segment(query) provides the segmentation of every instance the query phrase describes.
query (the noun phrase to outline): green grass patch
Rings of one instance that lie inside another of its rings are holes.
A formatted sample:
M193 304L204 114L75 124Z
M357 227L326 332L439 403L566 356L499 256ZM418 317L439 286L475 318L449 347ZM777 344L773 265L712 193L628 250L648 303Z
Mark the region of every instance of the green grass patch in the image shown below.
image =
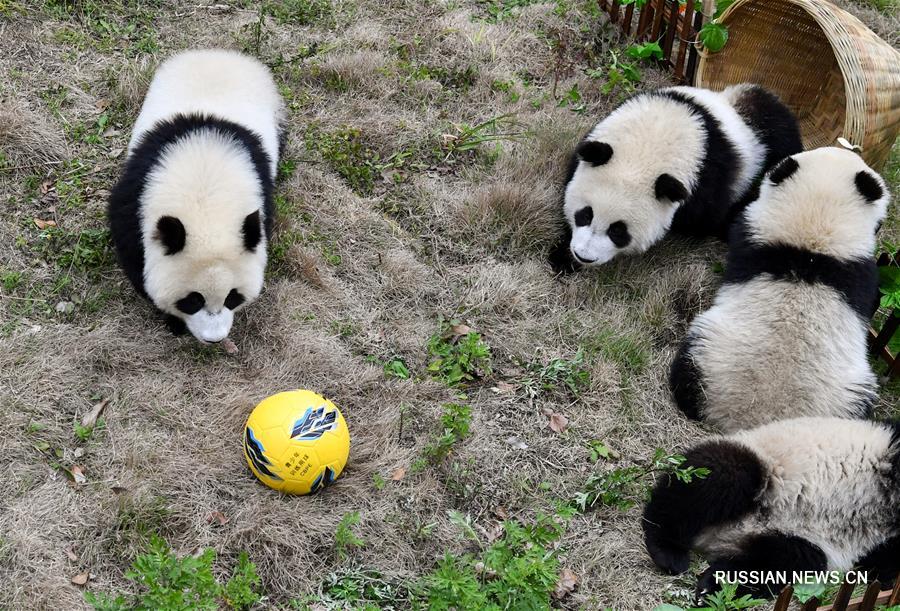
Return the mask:
M522 365L527 373L517 381L531 398L546 392L566 391L576 396L590 383L590 372L584 367L585 353L584 349L579 349L572 359L555 358L545 363L531 361Z

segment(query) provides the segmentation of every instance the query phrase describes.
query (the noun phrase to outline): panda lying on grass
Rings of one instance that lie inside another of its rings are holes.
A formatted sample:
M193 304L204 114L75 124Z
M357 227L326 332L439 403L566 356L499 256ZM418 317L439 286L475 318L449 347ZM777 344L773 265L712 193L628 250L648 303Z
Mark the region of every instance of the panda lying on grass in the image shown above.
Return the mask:
M709 475L687 483L665 475L659 480L645 509L643 524L647 550L655 563L670 574L682 573L689 568L691 550L698 550L709 562L709 569L700 577L699 593L717 590L716 572L762 571L786 571L789 580L794 571L849 570L857 566L869 572L869 579L891 584L900 570L900 424L830 418L800 418L772 423L758 428L706 441L687 451L685 467L709 468ZM744 590L759 595L776 594L786 583L746 586Z
M188 331L203 342L217 342L227 338L236 311L251 302L261 293L267 256L266 248L272 224L272 193L279 153L282 102L269 70L256 60L232 51L199 50L182 53L164 62L154 77L134 128L123 173L111 193L108 209L110 227L119 262L137 291L163 312L173 333Z
M599 266L619 255L642 253L672 230L690 236L727 236L727 228L742 204L753 199L754 188L765 171L782 158L802 151L800 132L794 115L775 95L756 85L738 85L719 92L689 87L674 87L635 95L597 124L578 146L571 160L564 196L565 236L549 257L555 269L562 271L582 265Z

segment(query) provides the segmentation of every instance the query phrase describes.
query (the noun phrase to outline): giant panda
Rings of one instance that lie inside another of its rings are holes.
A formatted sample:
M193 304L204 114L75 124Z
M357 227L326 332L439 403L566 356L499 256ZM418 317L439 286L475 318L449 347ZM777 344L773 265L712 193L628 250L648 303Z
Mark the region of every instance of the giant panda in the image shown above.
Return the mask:
M665 236L669 229L686 235L727 237L727 228L739 204L751 194L760 176L777 161L802 150L801 136L794 114L773 94L757 85L741 84L718 92L694 87L674 87L639 94L623 103L590 131L572 154L565 184L563 210L566 231L561 243L551 252L550 261L557 270L600 265L622 254L642 253Z
M889 196L883 181L854 152L829 146L786 158L774 168L761 185L759 198L749 205L734 226L722 285L711 308L694 319L671 368L670 384L677 406L691 418L703 419L726 433L780 419L804 416L866 417L876 397L876 379L867 357L867 325L878 297L878 272L873 256L876 231L885 215Z
M789 583L794 571L843 571L858 567L869 571L868 578L890 584L900 571L900 422L886 423L835 418L808 417L774 422L754 429L704 441L687 452L684 466L710 469L706 478L694 478L688 483L665 474L658 481L644 510L643 523L646 547L655 565L673 575L688 570L691 550L699 551L709 562L709 569L701 575L699 586L700 593L716 590L716 571L729 571L729 577L740 577L739 571L786 571ZM776 594L786 583L754 584L754 575L745 572L745 590L758 595Z
M281 141L282 102L270 71L258 61L239 53L225 50L191 50L175 56L163 63L155 74L135 124L122 174L109 196L108 219L119 263L136 290L164 314L168 325L174 333L189 331L202 342L219 342L228 336L235 312L254 300L261 293L273 212L272 194Z

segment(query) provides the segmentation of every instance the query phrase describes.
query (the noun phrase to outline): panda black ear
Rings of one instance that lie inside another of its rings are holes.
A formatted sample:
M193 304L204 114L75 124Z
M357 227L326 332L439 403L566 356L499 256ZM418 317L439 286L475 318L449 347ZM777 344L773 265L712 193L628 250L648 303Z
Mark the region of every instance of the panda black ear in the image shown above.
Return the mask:
M613 150L609 143L593 141L583 141L578 147L576 151L577 155L584 161L591 164L596 167L607 163L613 155Z
M769 174L769 179L773 185L778 185L795 173L799 167L798 162L792 157L787 157L774 166L774 167Z
M261 240L261 228L260 215L258 209L252 213L246 216L243 222L242 229L243 240L245 248L249 251L254 251Z
M878 180L870 173L866 171L859 171L855 177L855 185L860 194L869 202L876 202L884 196L884 191Z
M685 200L688 195L687 189L681 181L668 174L664 173L657 178L655 185L655 195L658 200L666 199L672 202L680 202Z
M184 226L179 219L171 216L162 216L157 223L154 238L161 242L165 250L165 255L172 255L178 253L184 248L186 240L186 234Z

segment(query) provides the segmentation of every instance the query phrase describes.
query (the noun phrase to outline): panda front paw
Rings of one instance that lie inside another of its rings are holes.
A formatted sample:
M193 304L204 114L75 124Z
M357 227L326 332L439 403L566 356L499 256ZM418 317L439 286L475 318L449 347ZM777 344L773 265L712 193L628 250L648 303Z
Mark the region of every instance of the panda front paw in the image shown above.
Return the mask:
M168 313L165 317L165 324L168 329L173 335L178 336L183 335L187 333L187 328L185 322L181 319Z
M576 261L570 252L568 240L564 240L555 245L550 251L548 256L548 260L555 274L569 274L577 271L581 268L581 264Z
M648 542L648 551L654 563L661 569L667 573L673 575L684 573L689 569L690 563L689 551L685 549L672 546L660 545L656 545Z

